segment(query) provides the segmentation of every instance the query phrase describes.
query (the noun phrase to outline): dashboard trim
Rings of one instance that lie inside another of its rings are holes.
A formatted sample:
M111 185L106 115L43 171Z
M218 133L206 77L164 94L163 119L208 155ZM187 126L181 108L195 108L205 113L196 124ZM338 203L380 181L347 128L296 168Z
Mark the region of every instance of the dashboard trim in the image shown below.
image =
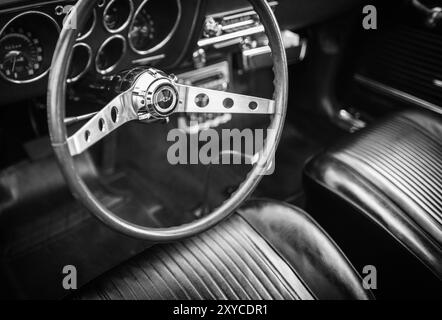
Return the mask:
M51 16L43 12L35 10L30 10L18 14L16 15L7 22L0 31L0 37L1 37L10 24L14 22L17 19L23 16L30 14L36 14L41 15L49 19L55 26L58 34L60 34L61 30L60 26L59 25L55 19ZM31 79L25 80L14 80L7 77L1 72L0 71L0 76L7 81L11 83L18 84L26 84L35 82L41 79L47 75L49 73L50 67L48 67L43 73L38 76Z
M149 63L156 62L165 58L167 56L164 54L157 54L159 55L151 56L147 57L133 60L132 63L132 64L141 65L145 65Z
M131 40L130 33L135 22L135 17L140 13L143 8L150 0L144 0L137 9L133 17L132 17L129 29L128 38L129 45L132 51L140 55L145 55L156 51L160 49L166 45L170 40L173 36L178 28L182 15L182 5L180 0L176 0L178 8L178 14L175 23L173 27L166 37L159 43L153 47L147 50L137 50L133 45Z

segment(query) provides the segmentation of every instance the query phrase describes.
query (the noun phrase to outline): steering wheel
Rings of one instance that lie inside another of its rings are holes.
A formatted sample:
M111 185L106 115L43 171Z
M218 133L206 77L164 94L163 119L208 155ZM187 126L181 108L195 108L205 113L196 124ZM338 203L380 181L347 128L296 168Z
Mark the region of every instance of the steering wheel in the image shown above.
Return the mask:
M79 0L65 21L54 53L48 85L48 123L52 146L64 177L75 198L88 208L98 219L108 226L127 235L137 238L156 242L173 241L200 233L215 225L227 217L239 207L254 190L264 174L272 160L278 145L285 121L288 93L288 76L286 55L278 25L274 15L266 0L249 0L259 16L267 35L272 53L274 76L274 100L265 99L177 84L175 79L156 69L134 69L127 78L124 90L68 139L65 121L66 83L74 45L77 38L78 30L72 27L71 19L75 19L78 26L83 26L97 1ZM165 119L175 113L220 113L267 114L272 116L264 146L248 175L231 197L203 218L184 225L165 228L153 228L137 225L122 219L107 208L96 198L81 178L74 164L74 156L83 152L110 133L129 121L138 121L148 119Z

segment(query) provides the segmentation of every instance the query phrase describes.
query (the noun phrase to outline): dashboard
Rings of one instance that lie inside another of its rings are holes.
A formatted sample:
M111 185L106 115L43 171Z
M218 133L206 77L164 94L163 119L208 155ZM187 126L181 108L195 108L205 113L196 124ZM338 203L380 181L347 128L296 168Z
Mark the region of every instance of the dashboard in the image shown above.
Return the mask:
M69 86L74 86L89 79L101 79L131 67L148 65L166 68L181 58L184 49L188 45L189 35L193 31L200 6L200 0L99 0L91 16L86 19L84 25L74 25L80 31L75 45L68 80ZM33 1L34 4L15 6L5 9L0 8L0 105L45 93L50 65L61 27L76 1L49 1L39 2Z
M101 89L100 80L108 78L128 68L150 66L173 72L179 67L186 58L194 61L193 68L202 67L196 60L201 60L204 64L207 59L205 54L225 57L234 46L248 49L243 55L243 60L262 52L268 54L266 46L256 48L248 46L248 42L259 43L259 35L264 32L255 13L250 13L251 7L247 0L98 0L95 9L82 25L73 26L79 30L78 38L75 44L68 79L68 86L78 91L86 89ZM32 98L45 96L47 88L47 80L53 54L62 25L76 1L72 0L2 0L0 4L0 106ZM331 6L328 0L268 0L274 10L282 29L303 28L344 10L359 1L344 0L335 0Z

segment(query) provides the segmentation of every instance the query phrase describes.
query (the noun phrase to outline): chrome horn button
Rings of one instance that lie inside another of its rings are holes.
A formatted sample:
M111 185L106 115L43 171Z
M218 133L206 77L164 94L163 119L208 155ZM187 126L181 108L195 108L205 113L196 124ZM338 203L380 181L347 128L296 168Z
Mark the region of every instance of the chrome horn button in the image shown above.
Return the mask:
M178 99L178 93L175 87L171 85L164 85L160 87L153 93L152 104L155 109L158 113L166 116L171 114L175 109L177 105Z
M134 107L138 114L140 120L155 119L165 119L173 113L177 107L179 99L178 95L178 91L172 79L162 72L156 69L150 68L140 74L136 79L133 90L133 101Z

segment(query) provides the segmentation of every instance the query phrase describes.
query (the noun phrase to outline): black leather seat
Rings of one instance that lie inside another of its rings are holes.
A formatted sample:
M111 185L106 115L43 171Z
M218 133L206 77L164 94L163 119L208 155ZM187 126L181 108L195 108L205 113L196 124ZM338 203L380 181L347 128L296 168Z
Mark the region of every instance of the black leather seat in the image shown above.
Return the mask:
M412 111L407 111L392 116L354 135L322 153L309 162L305 170L304 180L307 193L308 210L314 217L332 236L359 269L368 264L376 265L380 277L384 277L376 296L396 297L400 295L421 297L441 292L442 264L442 121L441 115ZM414 287L419 291L409 290Z
M224 222L201 235L177 243L155 246L123 264L83 288L72 298L79 299L316 299L366 299L372 297L372 293L362 288L362 281L341 251L320 227L304 212L292 206L266 201L254 201Z

